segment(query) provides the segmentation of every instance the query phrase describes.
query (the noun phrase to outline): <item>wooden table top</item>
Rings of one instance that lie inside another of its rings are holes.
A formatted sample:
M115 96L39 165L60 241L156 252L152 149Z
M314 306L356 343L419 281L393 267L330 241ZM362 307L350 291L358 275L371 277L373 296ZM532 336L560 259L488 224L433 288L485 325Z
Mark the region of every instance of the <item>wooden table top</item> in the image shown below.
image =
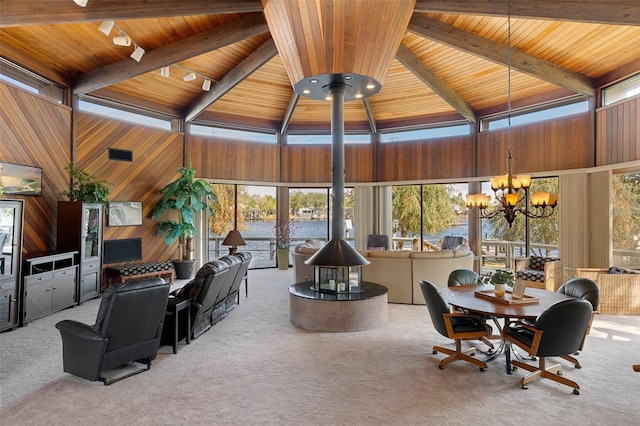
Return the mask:
M469 285L465 286L448 287L440 292L443 296L452 306L474 312L488 315L492 315L501 318L535 319L552 304L562 300L571 299L572 297L559 293L535 288L526 288L525 295L534 297L539 299L539 302L534 304L519 304L511 305L475 296L475 290L489 290L494 288L490 285L484 286L477 286Z

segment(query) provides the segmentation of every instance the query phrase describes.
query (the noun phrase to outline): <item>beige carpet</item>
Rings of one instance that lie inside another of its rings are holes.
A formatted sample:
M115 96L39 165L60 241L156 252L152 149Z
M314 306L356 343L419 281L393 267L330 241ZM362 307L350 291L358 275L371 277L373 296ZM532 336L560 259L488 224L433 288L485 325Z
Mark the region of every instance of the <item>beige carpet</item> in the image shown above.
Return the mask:
M181 344L177 356L163 346L151 370L110 386L77 378L62 371L61 340L53 324L69 317L93 324L99 301L95 300L32 322L26 327L0 334L1 361L0 368L1 425L5 426L26 424L103 425L119 424L148 425L181 424L252 425L466 425L477 424L532 425L552 424L589 425L633 425L640 419L640 373L633 373L631 365L640 362L640 316L598 316L580 359L584 367L578 371L564 362L566 376L581 383L581 396L572 395L571 389L545 380L532 383L527 391L520 388L519 380L525 372L504 373L504 357L490 363L488 372L479 372L476 367L459 361L440 371L436 365L443 355L431 355L432 345L451 343L433 330L425 306L389 305L389 323L374 330L350 333L316 333L297 329L288 322L288 286L292 279L292 271L250 271L249 295L228 317L188 346Z

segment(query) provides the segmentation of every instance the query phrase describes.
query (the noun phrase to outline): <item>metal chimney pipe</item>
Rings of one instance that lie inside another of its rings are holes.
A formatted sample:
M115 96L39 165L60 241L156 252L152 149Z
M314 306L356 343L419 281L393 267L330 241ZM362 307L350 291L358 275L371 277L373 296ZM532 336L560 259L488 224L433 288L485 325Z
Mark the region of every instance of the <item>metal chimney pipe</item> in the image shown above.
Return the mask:
M331 238L337 240L344 238L344 198L345 176L344 132L344 100L345 86L342 84L335 84L330 86L331 104L332 161L332 195L333 201L331 210L332 214L331 223L332 227Z

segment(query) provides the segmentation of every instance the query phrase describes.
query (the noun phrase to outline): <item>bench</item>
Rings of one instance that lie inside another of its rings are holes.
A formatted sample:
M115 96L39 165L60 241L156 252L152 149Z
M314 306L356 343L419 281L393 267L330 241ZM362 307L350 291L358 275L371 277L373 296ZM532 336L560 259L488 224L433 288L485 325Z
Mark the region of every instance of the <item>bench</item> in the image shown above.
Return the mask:
M104 271L106 276L105 283L105 288L115 284L123 283L127 280L154 277L158 277L168 279L169 283L172 283L174 278L174 270L172 262L168 261L166 262L152 261L150 262L140 262L120 264L106 267Z

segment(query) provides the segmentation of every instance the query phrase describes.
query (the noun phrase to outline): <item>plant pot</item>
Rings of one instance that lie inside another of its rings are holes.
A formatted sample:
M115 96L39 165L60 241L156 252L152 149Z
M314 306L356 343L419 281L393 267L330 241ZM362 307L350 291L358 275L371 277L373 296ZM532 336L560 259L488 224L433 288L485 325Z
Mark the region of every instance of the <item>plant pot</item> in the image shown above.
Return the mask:
M506 285L503 283L495 283L494 286L495 296L498 297L503 297L505 294L506 289Z
M174 267L176 279L189 279L193 277L195 273L196 260L172 260Z
M287 270L289 265L289 248L278 248L277 251L277 261L278 269L283 270Z

